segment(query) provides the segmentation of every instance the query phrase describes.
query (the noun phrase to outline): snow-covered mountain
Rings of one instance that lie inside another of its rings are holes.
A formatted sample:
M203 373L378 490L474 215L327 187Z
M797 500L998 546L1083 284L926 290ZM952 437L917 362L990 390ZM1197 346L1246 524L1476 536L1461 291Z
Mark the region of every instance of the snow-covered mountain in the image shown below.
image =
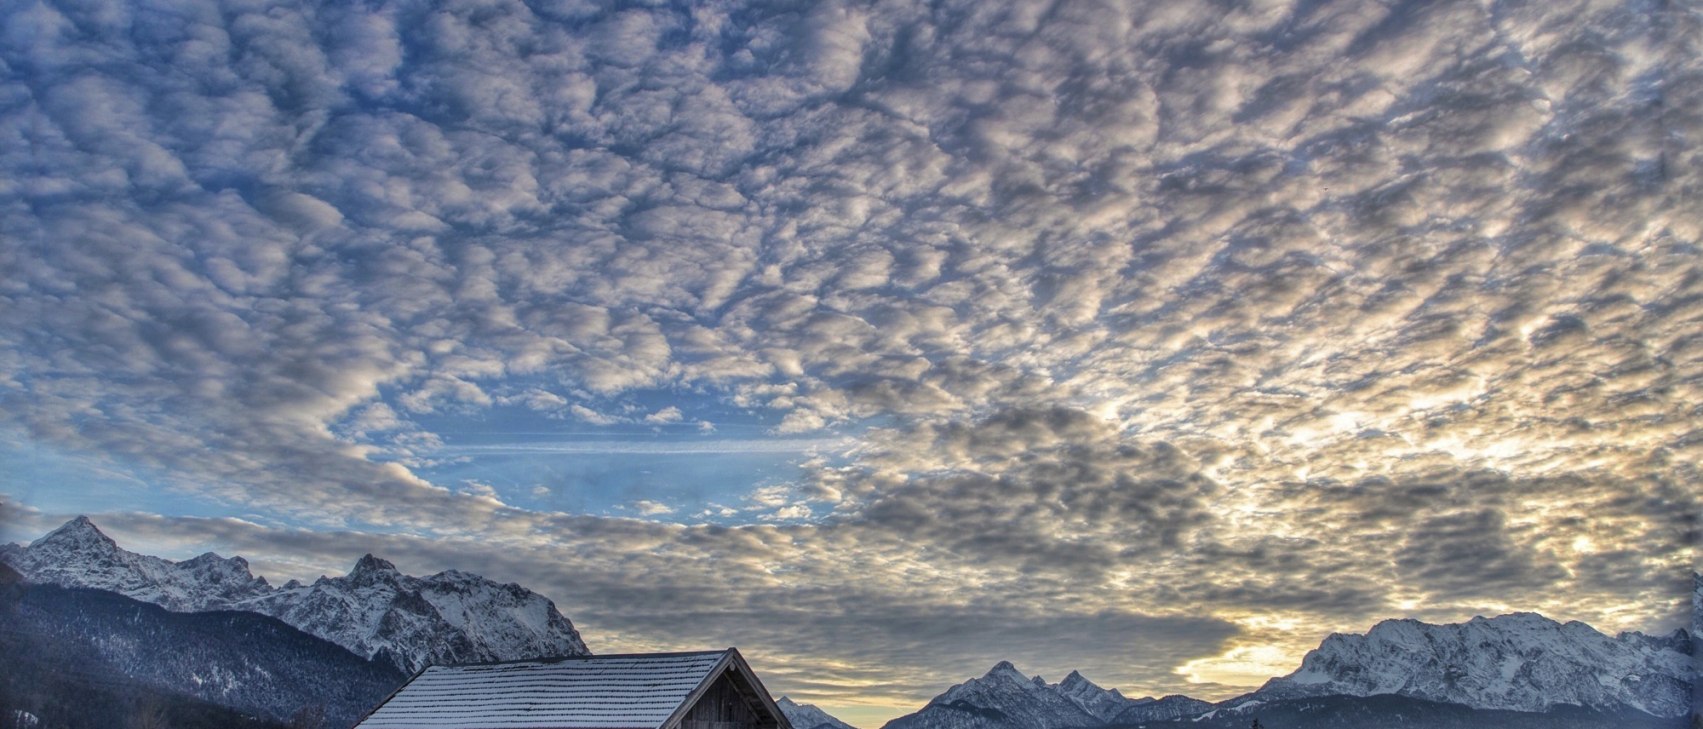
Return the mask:
M1126 698L1116 689L1105 689L1088 680L1079 672L1074 670L1056 685L1056 690L1071 700L1086 712L1103 722L1109 722L1132 705L1132 701Z
M1102 689L1075 672L1061 684L1048 684L1040 676L1026 677L1008 661L1001 661L981 677L953 686L915 713L894 719L884 729L1071 729L1106 726L1109 717L1115 716L1133 703L1115 692Z
M1212 709L1214 704L1182 695L1168 695L1157 699L1149 698L1136 699L1108 722L1111 726L1121 726L1196 717Z
M1520 613L1438 626L1408 619L1379 622L1365 635L1332 635L1306 656L1297 672L1271 680L1256 692L1214 704L1183 696L1131 699L1093 684L1075 672L1057 685L1025 674L1003 661L985 675L950 688L918 712L892 721L883 729L1075 729L1137 726L1194 727L1246 726L1252 717L1270 715L1268 725L1351 727L1384 725L1394 716L1417 727L1631 727L1678 726L1691 711L1697 647L1690 633L1655 636L1632 632L1610 637L1578 621L1562 624L1536 614ZM1703 626L1703 575L1694 576L1693 608L1697 625Z
M795 703L788 696L783 696L775 702L794 729L856 729L850 725L827 713L815 705Z
M1539 712L1566 705L1606 710L1629 708L1659 717L1686 716L1692 689L1692 640L1683 630L1665 638L1627 632L1611 638L1580 622L1560 623L1537 614L1517 613L1488 619L1480 617L1461 624L1432 625L1414 620L1390 620L1379 623L1364 635L1333 634L1305 657L1298 671L1270 681L1252 697L1270 699L1343 695L1359 697L1392 694L1487 709Z
M1211 703L1176 694L1157 699L1149 697L1129 699L1115 689L1103 689L1075 670L1057 684L1048 684L1039 676L1027 677L1007 661L1002 661L981 677L953 686L916 713L893 720L883 729L1054 729L1127 726L1197 716L1213 708Z
M240 603L241 608L271 615L306 632L345 646L358 655L386 659L409 673L428 665L590 654L577 632L551 601L515 584L498 584L477 575L452 570L421 578L401 574L391 563L368 554L359 560L352 571L343 577L322 577L308 586L293 581L272 592Z
M239 603L268 593L273 589L264 578L251 575L247 562L240 557L225 559L211 552L180 563L124 551L87 518L81 515L25 547L10 544L0 549L0 558L34 583L105 590L180 612L234 609Z
M451 570L423 578L403 575L390 563L367 554L343 577L322 577L308 586L293 581L277 589L251 573L242 557L226 559L211 553L180 563L125 551L84 517L79 517L25 547L10 545L0 551L0 558L33 583L105 590L181 612L233 609L267 614L310 634L343 646L359 656L384 660L409 673L433 663L455 663L590 654L576 630L551 601L516 584L499 584L476 575Z

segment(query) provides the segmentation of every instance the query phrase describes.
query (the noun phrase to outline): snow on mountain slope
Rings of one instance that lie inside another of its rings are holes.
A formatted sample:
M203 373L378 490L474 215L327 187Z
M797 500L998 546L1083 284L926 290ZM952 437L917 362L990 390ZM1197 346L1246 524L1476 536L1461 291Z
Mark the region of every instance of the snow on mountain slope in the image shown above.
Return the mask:
M1683 632L1664 638L1628 632L1611 638L1580 622L1560 623L1532 613L1517 613L1488 619L1480 617L1463 624L1433 625L1413 620L1390 620L1379 623L1365 635L1333 634L1303 659L1302 666L1289 676L1271 679L1253 697L1288 698L1335 695L1364 696L1395 694L1480 708L1538 712L1564 704L1608 710L1626 707L1661 717L1683 716L1688 712L1692 679L1691 638Z
M0 557L29 580L39 583L104 590L114 592L181 612L234 608L239 602L268 593L272 589L264 578L254 577L242 557L224 559L211 552L179 563L124 551L85 517L80 516L27 546L0 551Z
M448 664L552 656L590 654L575 629L550 601L516 584L501 585L475 575L451 570L424 578L402 575L391 563L368 554L359 560L352 571L341 578L323 577L308 586L292 582L271 593L243 603L242 608L274 616L309 633L347 647L356 654L388 660L409 673L432 664Z
M782 696L776 703L791 725L793 729L856 729L814 705L796 703L786 696Z
M1115 689L1105 689L1088 680L1077 671L1073 671L1056 686L1056 690L1071 700L1088 713L1103 722L1108 722L1135 703L1125 697Z
M1107 722L1078 701L1084 698L1098 705L1100 711L1106 711L1111 701L1123 697L1107 692L1078 675L1067 691L1061 684L1048 684L1039 676L1027 677L1007 661L1001 661L983 676L952 687L928 703L921 711L890 721L883 729L1067 729L1102 726Z
M209 553L180 563L125 551L81 516L26 547L0 550L0 557L31 582L105 590L180 612L233 609L271 615L307 633L336 643L363 657L382 659L409 673L433 663L455 663L590 654L576 630L549 600L516 584L499 584L476 575L451 570L423 578L403 575L390 563L367 554L345 577L323 577L308 586L293 581L275 590L262 578L252 576L241 557L225 559Z
M1168 695L1157 699L1147 698L1132 700L1130 705L1109 720L1109 724L1119 726L1196 717L1212 709L1214 704L1182 695Z

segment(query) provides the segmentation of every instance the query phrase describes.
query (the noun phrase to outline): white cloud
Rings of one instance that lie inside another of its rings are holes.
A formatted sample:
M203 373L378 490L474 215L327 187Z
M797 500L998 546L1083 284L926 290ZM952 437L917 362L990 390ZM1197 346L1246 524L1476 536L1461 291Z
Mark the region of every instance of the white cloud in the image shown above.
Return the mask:
M610 425L621 422L620 418L595 411L583 405L571 403L568 407L569 412L576 418L584 422L595 425Z
M675 508L662 503L650 500L640 500L633 503L633 510L644 516L658 516L671 514L675 512Z
M643 418L644 423L655 424L667 424L680 422L683 418L682 413L678 407L674 406L668 406L647 415Z

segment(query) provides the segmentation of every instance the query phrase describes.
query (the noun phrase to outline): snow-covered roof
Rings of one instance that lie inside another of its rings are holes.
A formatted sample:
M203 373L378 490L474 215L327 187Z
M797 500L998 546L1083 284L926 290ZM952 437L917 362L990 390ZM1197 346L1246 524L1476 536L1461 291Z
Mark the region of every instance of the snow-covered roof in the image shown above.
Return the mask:
M566 657L459 666L435 666L425 669L357 725L357 729L667 729L683 715L710 684L730 668L743 674L778 717L779 713L735 648L722 651ZM788 729L783 719L779 729Z

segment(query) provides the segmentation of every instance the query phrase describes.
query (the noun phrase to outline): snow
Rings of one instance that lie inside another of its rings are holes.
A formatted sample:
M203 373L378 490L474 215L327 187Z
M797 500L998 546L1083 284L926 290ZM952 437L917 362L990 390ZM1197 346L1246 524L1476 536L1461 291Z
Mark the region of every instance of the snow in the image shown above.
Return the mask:
M1000 661L983 676L949 688L918 712L895 720L887 725L889 729L963 729L993 727L1032 729L1068 729L1103 726L1119 713L1138 704L1113 691L1107 691L1074 672L1059 684L1049 684L1040 676L1026 676L1008 661Z
M31 581L65 586L108 590L178 611L233 609L242 601L260 595L271 589L264 579L253 576L242 558L226 560L211 552L181 563L126 552L84 517L78 517L25 547L5 552L6 562Z
M1517 613L1493 618L1477 617L1463 624L1433 625L1413 620L1389 620L1378 624L1364 636L1334 634L1304 658L1301 668L1289 676L1270 680L1258 693L1283 698L1340 694L1358 696L1397 694L1488 709L1544 711L1563 704L1606 709L1631 708L1664 718L1687 713L1692 672L1687 640L1659 639L1632 632L1611 638L1578 621L1563 624L1532 613Z
M1028 677L1007 661L1001 661L983 676L952 687L929 702L922 710L889 723L884 729L1083 729L1192 718L1211 707L1207 702L1178 695L1155 698L1128 699L1115 689L1104 689L1074 670L1058 684L1049 684L1040 676Z
M322 577L309 586L293 581L278 589L250 573L247 561L240 557L225 559L211 552L179 563L122 550L86 517L78 517L24 548L6 550L0 556L32 582L106 590L181 612L233 609L267 614L364 657L388 659L407 674L429 665L589 654L572 623L547 599L515 584L499 584L468 572L448 571L422 578L401 574L391 562L366 554L345 577Z
M549 727L583 729L654 729L661 726L696 688L719 674L731 654L730 650L701 653L590 657L466 666L428 668L358 725L358 729L380 729L386 727L463 727L471 718L486 729L520 729Z
M776 703L794 729L856 729L814 705L796 703L786 696L782 696Z

